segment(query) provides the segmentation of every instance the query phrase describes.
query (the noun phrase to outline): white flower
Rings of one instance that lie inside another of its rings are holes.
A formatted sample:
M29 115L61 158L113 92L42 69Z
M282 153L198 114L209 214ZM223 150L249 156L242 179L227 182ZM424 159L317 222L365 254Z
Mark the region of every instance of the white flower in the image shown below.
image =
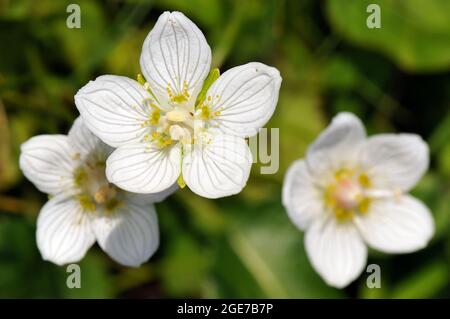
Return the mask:
M210 70L211 51L204 36L195 24L179 12L165 12L160 17L144 42L140 60L141 68L147 82L140 77L138 82L125 77L109 75L101 76L85 85L75 96L76 105L89 129L107 144L116 148L107 161L107 179L121 188L138 193L155 193L168 188L177 181L185 182L193 192L205 197L215 198L239 193L245 185L249 175L252 159L245 138L255 134L271 117L276 106L281 79L277 69L258 63L250 63L230 69L218 78L206 92L202 90L203 84L215 80L213 70L209 79L205 81Z
M89 132L79 117L75 122L68 135L42 135L31 138L21 146L20 167L24 174L41 191L48 194L52 197L42 208L37 221L37 244L43 258L59 265L76 262L82 259L89 248L97 241L101 248L116 261L127 266L138 266L150 258L159 246L159 232L156 212L152 203L162 200L174 190L172 186L167 192L146 196L124 192L108 182L105 175L105 161L112 149Z
M286 175L283 188L283 203L292 222L301 230L305 230L305 248L312 265L328 284L340 288L345 286L358 277L367 262L367 246L388 253L406 253L418 250L426 246L434 233L434 223L431 213L422 202L407 194L427 170L429 154L427 145L419 136L412 134L382 134L367 138L361 121L350 113L341 113L335 117L330 125L308 149L305 160L299 160L293 163Z

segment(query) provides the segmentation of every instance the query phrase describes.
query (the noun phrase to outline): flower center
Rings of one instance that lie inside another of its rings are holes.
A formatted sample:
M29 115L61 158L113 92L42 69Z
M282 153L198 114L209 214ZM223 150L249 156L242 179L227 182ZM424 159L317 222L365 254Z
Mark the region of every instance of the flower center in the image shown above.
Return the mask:
M338 206L344 209L352 209L357 206L362 195L362 190L359 184L350 178L346 178L338 181L336 185L336 190L335 188L334 195L335 199Z
M205 128L204 124L209 120L213 119L221 114L221 110L212 111L212 105L220 100L220 95L202 97L193 106L189 101L190 95L188 90L189 86L187 82L184 82L181 88L174 89L169 83L166 88L168 94L170 111L164 111L158 105L148 83L142 77L138 75L138 80L143 86L153 97L144 100L143 103L149 106L150 110L148 119L143 122L141 126L150 128L150 133L143 136L143 142L149 141L155 143L158 147L163 148L177 142L182 143L185 148L190 149L191 144L198 143L203 144L211 140L203 135Z
M88 156L87 160L78 167L74 173L74 178L75 184L79 191L77 197L82 207L87 211L94 211L100 208L104 208L106 212L113 212L120 204L120 200L117 199L117 189L114 185L109 183L105 174L105 161L97 159L93 155Z
M179 107L172 110L159 117L157 124L151 134L151 138L148 137L143 139L149 139L157 144L160 148L170 145L174 142L180 142L184 144L192 144L194 135L194 118L193 113L183 108Z
M205 110L209 110L208 106L204 105L197 111L189 109L186 105L182 105L174 107L166 113L155 106L157 105L151 104L152 110L150 117L142 126L150 126L151 130L151 134L145 135L143 141L151 141L161 148L163 148L177 142L181 142L185 146L193 144L203 136L202 133L204 130L203 124L205 123Z
M346 220L353 217L355 213L366 213L370 204L370 199L365 194L365 190L370 187L370 181L367 175L363 173L359 174L352 170L342 169L335 172L333 180L328 185L325 190L325 194L324 194L326 206L332 210L337 218L341 220Z

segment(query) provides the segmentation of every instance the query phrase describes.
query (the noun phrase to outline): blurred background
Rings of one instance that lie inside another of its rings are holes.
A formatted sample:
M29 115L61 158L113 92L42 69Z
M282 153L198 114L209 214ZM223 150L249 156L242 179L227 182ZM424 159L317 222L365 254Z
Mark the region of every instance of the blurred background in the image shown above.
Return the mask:
M0 297L57 298L122 297L126 298L209 297L366 298L436 298L450 297L450 1L440 0L355 1L341 0L320 1L158 0L61 1L0 0ZM267 127L280 128L280 169L275 175L260 175L260 164L255 164L247 186L240 195L218 200L201 199L185 188L157 206L160 223L161 246L152 259L137 269L121 267L95 246L81 262L81 289L67 289L66 284L66 269L43 261L35 245L35 225L37 214L47 198L22 176L18 166L20 143L37 134L65 134L78 114L72 97L82 85L103 73L137 77L142 43L158 17L165 10L181 10L201 28L213 50L213 66L224 70L254 60L278 67L283 79L278 108ZM382 289L367 289L366 284L367 272L346 289L338 290L327 286L311 267L303 249L302 234L290 222L281 204L281 185L287 168L291 162L304 156L306 147L328 123L334 114L341 111L353 112L363 119L369 134L385 132L412 132L420 134L431 146L431 169L412 193L432 208L436 223L436 235L426 250L406 255L387 255L371 251L368 262L381 265ZM371 2L381 5L381 29L368 29L366 8ZM68 29L66 8L71 2L81 6L81 29Z

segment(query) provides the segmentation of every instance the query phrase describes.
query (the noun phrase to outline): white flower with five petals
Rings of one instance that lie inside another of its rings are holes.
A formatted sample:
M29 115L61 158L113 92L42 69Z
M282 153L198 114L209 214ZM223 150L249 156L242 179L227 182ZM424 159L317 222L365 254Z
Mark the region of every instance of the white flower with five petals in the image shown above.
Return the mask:
M171 188L165 192L146 196L126 192L119 189L107 181L105 174L105 162L112 149L97 138L84 125L79 117L74 123L68 135L42 135L31 138L21 146L20 167L26 177L41 191L52 196L43 207L37 219L37 244L43 258L59 265L76 262L82 259L89 248L97 241L100 246L108 255L121 264L128 266L138 266L150 258L159 246L159 233L157 216L153 203L162 200L176 189Z
M276 69L260 63L250 63L230 69L218 78L206 78L210 72L211 51L203 34L195 24L179 12L165 12L160 17L144 42L140 60L141 69L146 80L136 81L125 77L109 75L101 76L85 85L75 96L76 105L89 129L107 144L116 148L107 161L107 179L124 190L140 193L153 193L163 191L178 181L187 184L192 191L204 197L214 198L232 195L240 192L248 179L252 161L251 153L244 138L257 134L258 130L270 119L276 107L281 80L279 73Z
M308 149L305 160L299 160L293 163L286 174L283 187L283 203L292 222L301 230L305 231L304 241L307 254L314 268L328 284L340 288L345 286L358 277L366 265L367 253L367 246L386 253L406 253L415 251L425 247L434 234L434 223L431 213L422 202L408 194L428 168L429 154L427 145L419 136L412 134L380 134L367 138L363 125L357 117L348 113L341 113L335 117L330 125Z

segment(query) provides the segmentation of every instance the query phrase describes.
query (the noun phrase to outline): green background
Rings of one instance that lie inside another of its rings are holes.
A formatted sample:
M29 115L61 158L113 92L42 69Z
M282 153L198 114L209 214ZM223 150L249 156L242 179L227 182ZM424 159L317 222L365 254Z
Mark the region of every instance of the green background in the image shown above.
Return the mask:
M106 1L0 0L0 297L83 297L135 297L139 298L170 297L278 297L313 298L346 297L374 298L433 298L450 296L450 0L351 1L343 0L319 1L230 0ZM72 97L82 85L103 73L135 77L139 71L139 57L143 41L158 17L164 10L181 10L204 31L213 52L213 65L223 70L254 60L278 67L283 77L278 107L267 127L280 128L280 169L275 175L260 175L260 164L255 164L247 186L240 195L218 200L201 199L185 188L157 206L161 233L161 246L151 260L138 269L120 267L95 245L81 263L82 289L66 288L66 269L41 260L35 241L35 221L40 208L47 198L22 176L18 168L19 147L26 139L38 134L66 133L77 114ZM290 222L281 204L281 189L284 173L291 162L304 156L306 148L337 112L352 111L363 120L370 134L385 132L415 132L429 142L431 153L431 168L412 193L432 208L436 223L436 234L426 250L406 255L387 255L371 251L368 262L380 264L382 272L382 289L366 288L367 272L343 291L328 287L312 269L304 251L301 233ZM68 29L66 7L70 2L81 5L81 29ZM368 3L378 3L381 7L381 29L367 29Z

